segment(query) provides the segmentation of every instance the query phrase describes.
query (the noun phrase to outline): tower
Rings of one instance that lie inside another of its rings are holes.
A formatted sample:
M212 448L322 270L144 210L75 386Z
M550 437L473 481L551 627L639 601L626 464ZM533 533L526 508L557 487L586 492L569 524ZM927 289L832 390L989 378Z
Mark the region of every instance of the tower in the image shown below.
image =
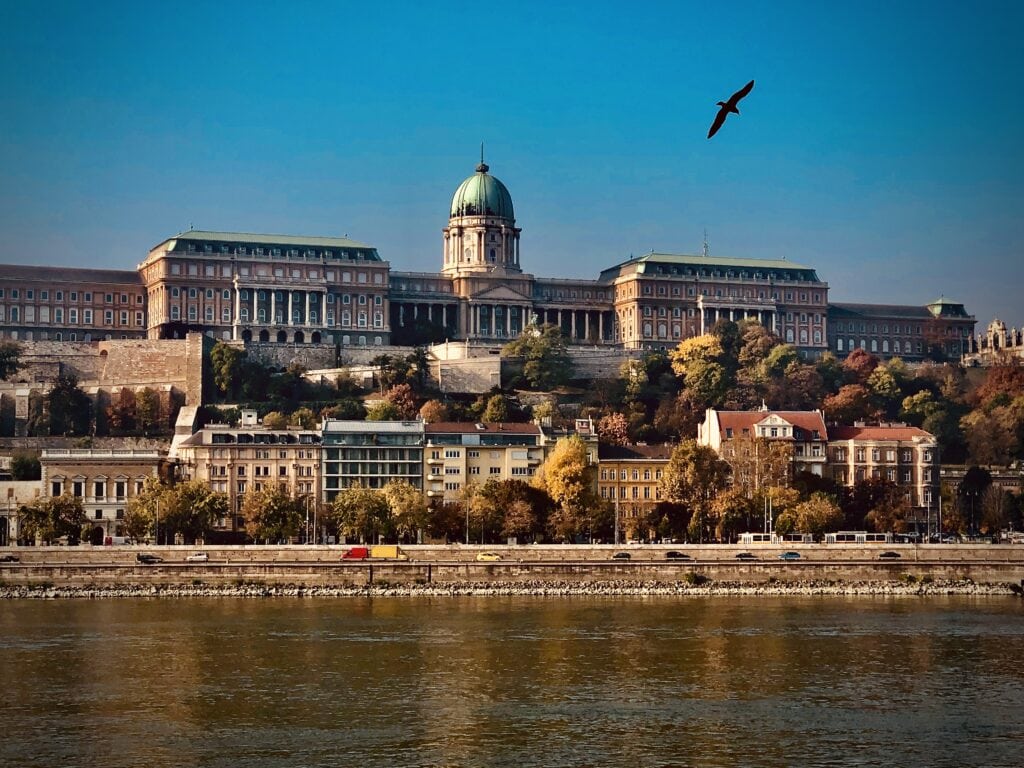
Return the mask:
M493 273L518 274L522 272L519 261L519 238L521 230L516 227L511 196L503 183L488 173L490 167L481 161L474 174L462 182L453 196L448 225L443 230L443 274L454 277L477 273Z

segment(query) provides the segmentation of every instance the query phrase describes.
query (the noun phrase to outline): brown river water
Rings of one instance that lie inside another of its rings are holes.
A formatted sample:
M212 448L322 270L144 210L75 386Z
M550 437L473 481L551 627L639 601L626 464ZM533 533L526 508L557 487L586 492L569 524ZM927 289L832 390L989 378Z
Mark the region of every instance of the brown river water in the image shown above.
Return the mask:
M865 598L595 597L357 598L30 600L0 602L0 766L966 766L1024 766L1024 601L1011 597Z

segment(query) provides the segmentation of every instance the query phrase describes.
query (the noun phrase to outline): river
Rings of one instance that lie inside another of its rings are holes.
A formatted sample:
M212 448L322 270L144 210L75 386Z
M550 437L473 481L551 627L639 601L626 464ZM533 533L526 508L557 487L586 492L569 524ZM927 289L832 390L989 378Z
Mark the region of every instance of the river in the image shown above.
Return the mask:
M0 602L1 765L36 766L794 766L1020 766L1024 759L1024 604L1012 597L870 598L677 598L416 598L28 600Z

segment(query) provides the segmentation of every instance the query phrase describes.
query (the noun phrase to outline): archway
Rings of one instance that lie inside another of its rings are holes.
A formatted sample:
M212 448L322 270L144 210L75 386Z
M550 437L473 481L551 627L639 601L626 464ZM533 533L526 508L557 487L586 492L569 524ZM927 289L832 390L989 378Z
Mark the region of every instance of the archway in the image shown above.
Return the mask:
M244 342L252 342L252 330L247 329L242 332L241 336Z
M268 330L261 330L259 334L259 342L269 342L270 336Z
M277 332L276 338L278 343L283 343L287 342L287 333L283 330Z
M294 343L304 343L305 339L304 338L304 333L301 331L296 331L294 335Z
M315 344L319 344L321 341L321 335L318 331L312 333L311 338L311 343Z
M91 531L89 535L89 543L96 546L103 546L105 534L104 529L100 526L96 526Z
M9 518L3 516L0 520L0 547L5 547L9 545Z

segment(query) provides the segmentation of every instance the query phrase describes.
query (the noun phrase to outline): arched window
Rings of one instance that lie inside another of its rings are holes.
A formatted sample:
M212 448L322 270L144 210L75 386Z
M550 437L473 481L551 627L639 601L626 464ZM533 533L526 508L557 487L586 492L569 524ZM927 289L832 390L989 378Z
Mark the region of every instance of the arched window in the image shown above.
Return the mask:
M889 341L886 339L882 341L882 350L885 354L889 352Z
M878 351L878 346L877 339L872 339L870 343L871 351L873 353Z
M844 342L842 338L838 338L836 342L837 347L837 351L841 352L844 351Z

